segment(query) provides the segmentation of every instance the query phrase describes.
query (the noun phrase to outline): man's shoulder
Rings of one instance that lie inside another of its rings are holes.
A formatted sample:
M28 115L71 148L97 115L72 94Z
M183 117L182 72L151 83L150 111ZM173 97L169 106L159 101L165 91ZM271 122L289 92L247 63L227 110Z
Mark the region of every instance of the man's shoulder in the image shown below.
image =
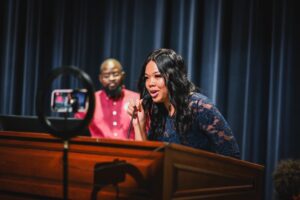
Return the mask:
M98 94L105 93L105 90L101 88L101 89L95 91L95 94Z
M125 96L128 96L139 97L139 93L136 92L131 90L125 89L124 88L124 92Z
M94 94L95 98L101 98L105 97L106 95L104 91L105 90L100 89L102 90L95 91ZM101 96L102 96L103 97L101 97Z

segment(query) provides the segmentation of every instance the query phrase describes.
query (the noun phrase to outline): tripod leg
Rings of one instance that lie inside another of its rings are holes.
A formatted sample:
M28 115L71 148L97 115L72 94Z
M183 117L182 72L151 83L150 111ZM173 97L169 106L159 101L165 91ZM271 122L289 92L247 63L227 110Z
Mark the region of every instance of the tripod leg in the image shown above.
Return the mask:
M68 148L69 144L68 140L65 140L64 142L63 159L63 199L66 200L68 199Z

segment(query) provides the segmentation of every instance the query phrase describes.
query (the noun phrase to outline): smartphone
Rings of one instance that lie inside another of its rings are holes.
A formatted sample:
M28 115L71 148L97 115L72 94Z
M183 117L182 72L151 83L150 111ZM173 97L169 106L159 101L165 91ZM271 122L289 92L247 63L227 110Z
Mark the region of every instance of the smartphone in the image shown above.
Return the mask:
M52 91L51 96L51 109L53 112L66 113L86 112L88 108L88 99L87 90L85 89L56 89Z

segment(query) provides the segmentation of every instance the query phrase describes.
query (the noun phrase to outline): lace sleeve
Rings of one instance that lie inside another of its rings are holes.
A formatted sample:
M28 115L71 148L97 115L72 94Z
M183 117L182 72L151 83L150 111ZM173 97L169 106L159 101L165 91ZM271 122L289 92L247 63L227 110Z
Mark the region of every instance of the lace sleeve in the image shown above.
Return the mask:
M207 135L212 144L212 149L217 153L238 158L240 157L239 149L236 141L234 137L231 129L229 125L217 108L211 103L202 99L195 102L197 106L194 106L194 112L196 111L197 115L196 116L196 120L200 129Z

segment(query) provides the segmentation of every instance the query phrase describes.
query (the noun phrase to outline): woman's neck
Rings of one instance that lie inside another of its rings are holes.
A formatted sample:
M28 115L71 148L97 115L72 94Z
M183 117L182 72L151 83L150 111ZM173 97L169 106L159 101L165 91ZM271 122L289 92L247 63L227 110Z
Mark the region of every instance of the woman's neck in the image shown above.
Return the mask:
M175 112L175 107L169 102L164 104L166 105L165 106L168 112L168 114L171 118L174 114Z

